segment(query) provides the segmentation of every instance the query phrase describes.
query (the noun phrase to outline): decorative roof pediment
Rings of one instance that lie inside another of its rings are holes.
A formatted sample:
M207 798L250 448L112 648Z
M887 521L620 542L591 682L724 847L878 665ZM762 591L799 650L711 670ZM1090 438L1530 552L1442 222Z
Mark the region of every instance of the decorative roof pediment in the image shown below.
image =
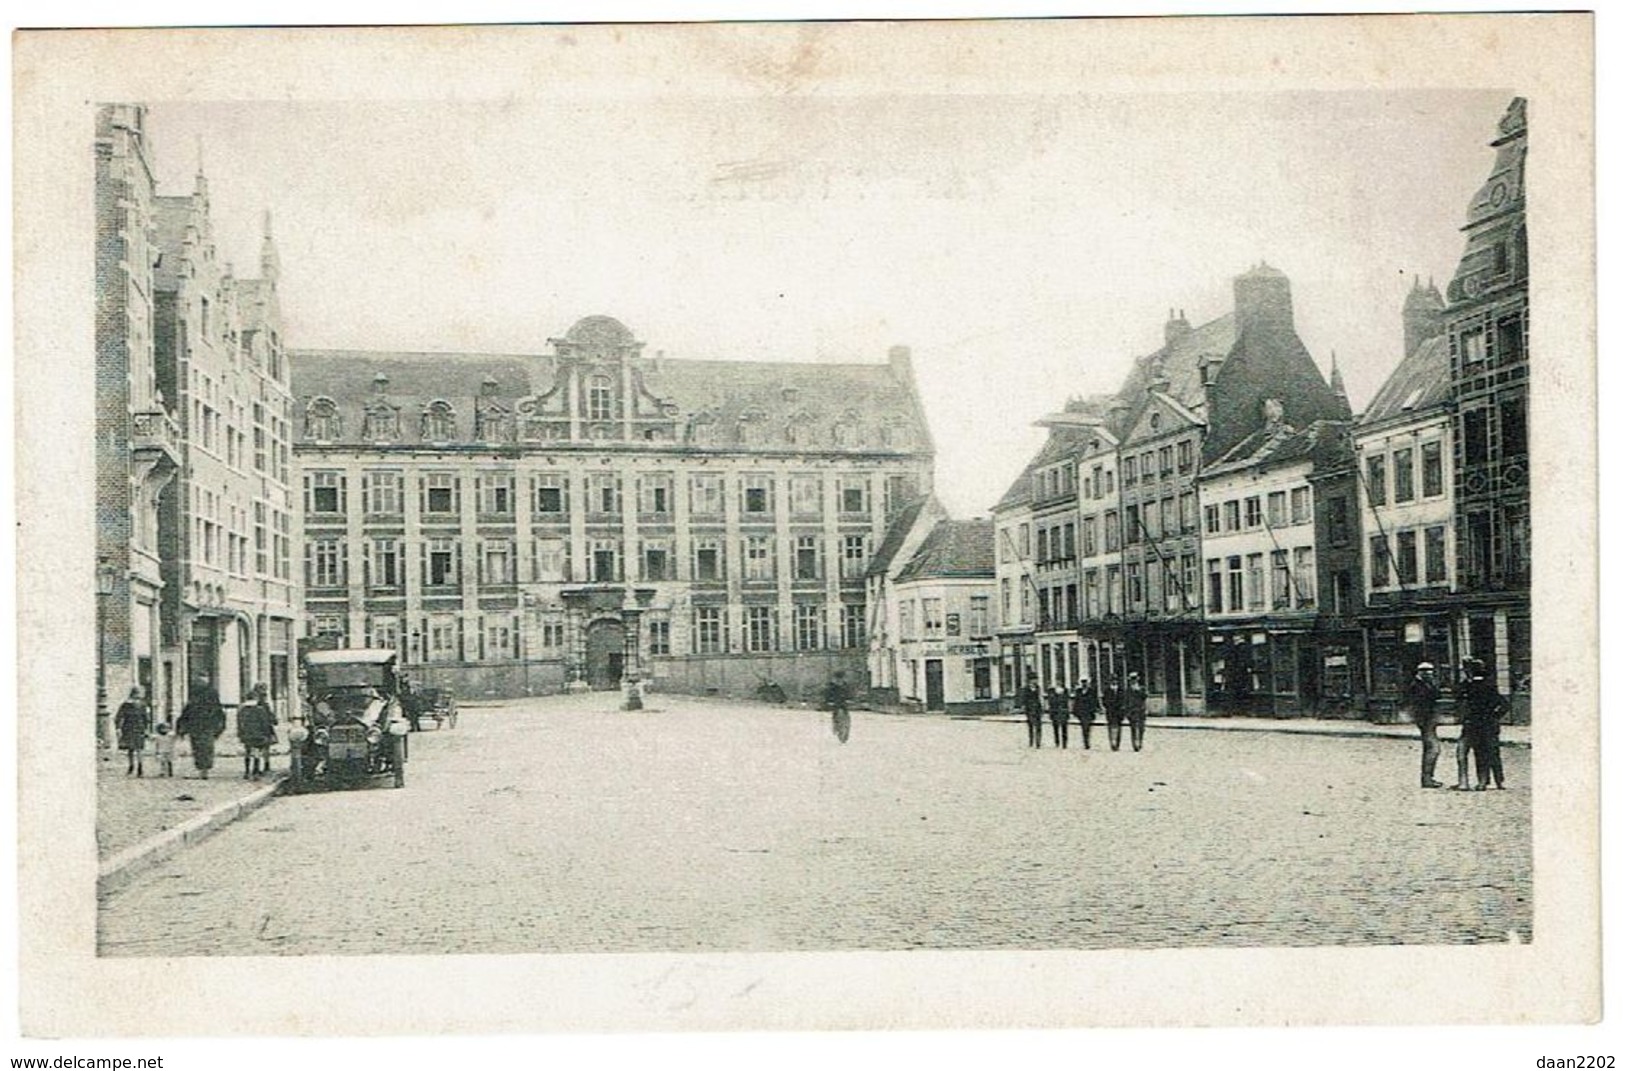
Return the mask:
M1130 443L1143 439L1160 437L1176 430L1205 426L1205 421L1170 396L1159 391L1153 391L1148 396L1145 405L1123 441Z

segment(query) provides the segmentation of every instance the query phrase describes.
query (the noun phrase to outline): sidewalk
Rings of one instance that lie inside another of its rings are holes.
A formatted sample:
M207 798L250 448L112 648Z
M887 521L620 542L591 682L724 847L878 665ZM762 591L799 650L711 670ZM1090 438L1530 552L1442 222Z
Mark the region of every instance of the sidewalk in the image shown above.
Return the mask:
M273 774L254 782L242 778L242 752L236 741L222 738L210 779L199 778L184 742L177 749L174 778L158 777L157 763L150 751L145 757L143 778L125 774L126 760L124 753L105 749L98 754L97 805L98 890L104 893L116 888L129 878L263 805L275 794L287 769L286 748L280 745L273 753Z
M1152 716L1147 719L1148 730L1168 729L1249 732L1267 732L1352 738L1390 738L1414 742L1419 739L1417 728L1409 723L1380 724L1358 720L1329 719L1243 717L1170 717ZM1526 725L1502 725L1501 742L1503 746L1529 748L1531 743L1531 727ZM1459 724L1443 724L1438 728L1441 741L1454 744L1459 735ZM1024 720L1020 715L996 714L973 719L1019 723ZM1096 718L1095 726L1104 726L1104 718Z

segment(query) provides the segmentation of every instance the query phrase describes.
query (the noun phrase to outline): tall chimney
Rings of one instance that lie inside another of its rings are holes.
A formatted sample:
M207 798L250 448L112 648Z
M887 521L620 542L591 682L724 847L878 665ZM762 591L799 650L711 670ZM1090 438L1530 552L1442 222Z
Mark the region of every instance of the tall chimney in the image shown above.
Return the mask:
M1169 318L1165 325L1165 345L1171 347L1178 341L1192 334L1192 329L1182 310L1175 314L1175 310L1170 309Z
M913 375L911 352L910 347L903 345L893 345L888 352L888 362L895 378L902 382L907 383L912 381Z
M1257 266L1234 280L1235 308L1238 333L1261 330L1272 332L1293 330L1293 314L1290 284L1286 275L1262 262Z

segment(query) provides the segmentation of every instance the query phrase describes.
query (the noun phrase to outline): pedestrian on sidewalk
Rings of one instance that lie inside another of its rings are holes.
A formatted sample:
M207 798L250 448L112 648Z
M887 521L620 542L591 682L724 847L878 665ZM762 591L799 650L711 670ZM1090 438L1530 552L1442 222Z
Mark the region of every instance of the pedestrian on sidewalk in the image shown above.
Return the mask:
M120 706L115 717L115 727L120 747L127 755L127 775L144 776L142 759L148 734L151 728L151 712L144 700L141 686L133 686L128 697Z
M206 683L199 686L195 695L190 698L176 724L177 733L188 738L191 745L194 764L201 778L207 779L214 763L216 741L226 728L226 718L217 694L212 686Z
M832 712L832 729L839 742L843 744L849 740L851 721L849 709L850 695L845 679L844 671L838 671L828 683L825 690L824 701L825 708Z
M1053 686L1048 699L1048 711L1055 747L1066 750L1069 740L1070 700L1064 685L1058 682Z
M1042 731L1042 697L1036 685L1030 679L1020 693L1020 702L1027 725L1029 747L1042 749Z
M1434 775L1441 748L1437 732L1437 715L1436 708L1440 690L1434 675L1435 671L1433 664L1424 661L1418 664L1408 690L1408 696L1412 719L1419 729L1422 746L1420 786L1425 789L1443 787Z
M1120 749L1121 739L1121 731L1124 713L1124 701L1123 690L1116 675L1108 679L1103 689L1102 702L1111 750L1116 751Z
M156 767L155 774L159 776L174 777L174 763L175 737L167 721L159 721L155 727L153 742Z
M1470 667L1470 678L1463 689L1465 710L1462 733L1473 755L1477 778L1474 788L1483 792L1493 779L1496 789L1505 789L1500 753L1500 720L1507 708L1507 702L1487 676L1487 667L1482 660L1474 659Z
M266 686L258 683L253 690L251 701L239 709L237 723L237 735L244 749L244 779L258 780L262 775L270 773L270 750L276 739L275 716L266 700Z
M1122 701L1124 717L1129 724L1132 748L1137 752L1143 748L1146 725L1146 696L1140 681L1139 674L1131 672L1123 692Z
M1090 749L1091 730L1099 702L1099 698L1093 680L1084 679L1079 682L1072 695L1072 709L1073 715L1079 723L1082 745L1085 750Z

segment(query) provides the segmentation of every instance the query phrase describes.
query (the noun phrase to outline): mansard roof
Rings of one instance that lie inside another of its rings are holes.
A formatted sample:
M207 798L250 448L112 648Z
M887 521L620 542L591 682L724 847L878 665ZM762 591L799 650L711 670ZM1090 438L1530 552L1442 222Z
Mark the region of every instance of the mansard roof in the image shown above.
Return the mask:
M1424 341L1394 369L1359 419L1358 424L1363 427L1407 414L1419 413L1447 404L1451 396L1450 366L1446 336L1441 334Z
M668 422L680 443L695 425L712 425L722 432L706 445L733 450L931 453L932 441L911 377L893 364L840 364L629 357L624 362L631 372L629 407L637 401L635 420ZM333 401L340 419L339 440L360 443L365 409L382 401L399 408L403 416L420 412L434 400L450 403L456 423L456 441L474 441L473 415L479 403L496 403L513 411L520 402L549 394L568 382L576 357L556 354L491 354L378 351L301 350L290 353L293 394L301 407L323 398ZM571 328L572 344L637 347L626 328L609 317L588 317ZM396 443L422 442L416 422L403 420ZM619 365L599 365L582 358L582 367L603 367L620 389ZM547 417L555 422L568 421L569 412L560 400ZM737 432L746 423L755 428L746 446ZM296 441L304 441L304 421L295 419Z
M1157 372L1167 381L1162 390L1188 409L1199 411L1206 401L1202 368L1205 359L1223 362L1234 346L1238 336L1234 312L1229 312L1192 329L1176 335L1160 349L1136 359L1118 394L1137 411L1156 382Z
M931 531L897 577L898 582L937 578L993 578L995 574L994 547L994 526L991 519L979 518L970 520L942 520Z

